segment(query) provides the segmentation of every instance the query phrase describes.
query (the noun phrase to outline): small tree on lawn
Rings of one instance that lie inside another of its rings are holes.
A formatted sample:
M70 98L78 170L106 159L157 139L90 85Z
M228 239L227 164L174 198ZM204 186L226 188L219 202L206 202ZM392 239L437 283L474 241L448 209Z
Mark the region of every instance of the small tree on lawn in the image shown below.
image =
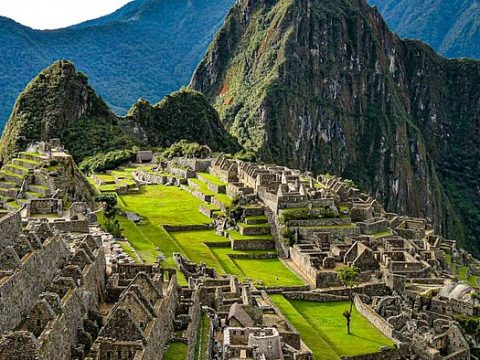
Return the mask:
M337 270L337 275L340 281L347 290L348 291L348 295L350 302L350 308L343 313L343 315L346 319L347 323L347 332L349 335L351 334L350 327L354 301L354 289L358 286L359 282L358 278L360 273L360 269L353 267L347 266Z
M94 198L95 202L99 202L103 203L105 224L104 222L105 230L110 233L117 238L121 236L121 232L119 223L116 217L118 212L118 208L116 207L117 203L117 198L115 194L102 194Z

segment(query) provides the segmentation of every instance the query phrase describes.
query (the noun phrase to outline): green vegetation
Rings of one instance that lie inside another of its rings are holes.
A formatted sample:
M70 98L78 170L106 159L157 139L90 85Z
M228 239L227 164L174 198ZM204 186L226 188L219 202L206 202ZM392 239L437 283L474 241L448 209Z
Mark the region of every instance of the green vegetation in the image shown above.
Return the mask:
M119 238L121 235L121 228L119 222L116 218L117 213L118 215L117 202L117 197L113 194L105 194L94 197L95 202L103 203L103 216L104 220L103 225L106 231L112 234L114 237Z
M156 160L157 162L163 159L171 159L175 157L196 158L205 158L211 155L211 149L207 146L196 143L190 143L185 140L182 140L178 142L165 149L157 156Z
M193 225L210 224L210 219L198 211L199 206L204 203L189 193L178 188L171 186L154 185L150 186L142 187L139 194L129 194L120 196L120 204L123 209L140 214L146 220L155 226L168 225Z
M188 351L188 346L186 343L180 342L170 342L166 351L163 357L164 360L185 360L187 359Z
M227 184L219 179L215 176L211 174L207 173L203 173L201 172L197 174L199 175L210 182L211 183L218 186L226 186Z
M343 286L347 289L348 295L350 301L350 305L349 309L344 311L343 315L347 322L347 332L350 336L351 332L351 320L354 302L354 294L353 290L357 287L360 282L359 278L360 272L358 268L347 266L337 270L337 275L339 279Z
M80 170L87 174L98 172L104 172L107 170L112 170L117 168L122 165L127 164L135 160L136 154L135 150L116 150L106 153L99 153L91 157L84 159L79 165Z
M373 234L375 238L380 238L387 237L392 235L392 230L390 229L383 231Z
M195 360L206 360L207 347L209 338L210 320L207 314L202 313L201 320L198 327L197 332L197 340L195 348Z
M213 268L222 275L227 273L235 275L241 279L250 279L256 284L268 286L279 286L283 285L288 286L304 285L304 283L293 273L277 258L271 259L233 259L228 255L240 255L245 254L254 255L266 254L270 251L239 251L230 249L229 245L225 247L209 247L208 243L228 243L228 239L217 235L211 230L199 231L172 232L171 235L181 247L183 253L191 260L198 263L204 262L208 266Z
M439 1L432 4L428 4L421 0L368 0L372 5L376 5L392 29L398 33L402 38L419 39L427 43L446 57L455 58L480 58L480 50L478 46L478 35L480 28L478 13L478 4L474 1L463 1L459 2L449 1ZM442 16L447 13L450 16Z
M377 352L381 347L388 346L393 347L394 343L373 326L353 308L352 315L352 333L348 335L343 321L341 320L343 312L349 308L349 302L330 302L324 303L294 300L288 300L281 295L272 295L271 298L296 329L300 332L302 339L314 353L314 360L325 360L340 359L340 356L353 356Z

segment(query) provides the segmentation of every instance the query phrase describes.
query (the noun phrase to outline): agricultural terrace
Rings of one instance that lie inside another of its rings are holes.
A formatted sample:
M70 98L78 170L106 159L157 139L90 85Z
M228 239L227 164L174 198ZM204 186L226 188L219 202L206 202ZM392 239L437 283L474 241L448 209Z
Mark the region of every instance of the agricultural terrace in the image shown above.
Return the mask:
M177 252L197 263L204 263L221 274L234 274L241 280L250 280L258 285L269 286L300 286L305 284L275 256L275 250L252 250L240 251L231 249L231 239L243 241L256 240L272 240L272 234L254 236L242 235L238 231L233 231L229 234L229 238L216 235L214 231L206 228L202 230L167 232L164 225L176 226L205 225L210 224L211 219L201 213L199 207L207 204L193 195L188 191L175 186L153 185L141 186L137 191L123 195L118 195L119 205L123 210L138 214L143 218L138 225L124 217L118 216L123 236L129 241L119 242L121 248L137 262L152 263L162 254L162 265L166 267L175 267L173 253ZM194 183L198 185L198 189L213 196L227 206L232 203L226 194L215 194L208 189L206 184L201 179L194 179ZM200 178L220 184L224 184L212 175L203 173ZM107 176L125 176L125 172L115 171ZM271 258L250 258L255 255L266 255ZM184 283L183 276L179 276L179 282Z
M314 354L314 360L326 360L339 359L343 356L355 356L378 352L381 347L394 347L394 342L386 337L367 320L354 309L351 326L352 334L347 334L345 319L342 314L349 306L349 302L327 302L323 303L298 300L288 300L282 295L271 295L271 299L292 324L300 333L302 339Z

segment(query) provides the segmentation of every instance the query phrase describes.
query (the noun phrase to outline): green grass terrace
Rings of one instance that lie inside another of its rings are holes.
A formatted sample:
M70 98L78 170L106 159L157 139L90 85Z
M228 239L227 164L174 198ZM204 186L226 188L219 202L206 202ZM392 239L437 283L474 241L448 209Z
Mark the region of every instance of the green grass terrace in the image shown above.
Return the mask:
M366 319L354 308L351 325L351 334L347 335L346 322L342 312L349 309L349 302L316 302L297 300L288 300L282 295L271 295L271 299L301 335L302 339L314 354L314 360L330 360L339 359L343 356L355 356L375 353L384 347L395 347L394 342L385 336Z
M214 231L207 229L210 219L198 211L200 205L206 204L188 192L173 186L151 185L141 187L139 192L134 194L119 195L119 206L125 211L133 212L142 216L141 224L136 224L124 217L118 216L123 235L129 242L119 244L133 259L149 264L154 263L160 254L163 254L162 266L171 268L175 267L173 253L177 252L197 263L203 262L208 266L213 268L220 274L230 274L235 275L241 280L248 279L259 285L270 287L283 286L301 286L306 285L297 276L276 257L266 259L262 258L244 258L259 255L274 255L275 251L263 250L240 251L230 249L230 238L216 235ZM259 238L272 239L272 235L244 236L234 230L229 236L238 240L247 241ZM190 225L205 226L204 230L169 231L165 230L166 225L181 227ZM185 280L179 276L180 283L184 284Z

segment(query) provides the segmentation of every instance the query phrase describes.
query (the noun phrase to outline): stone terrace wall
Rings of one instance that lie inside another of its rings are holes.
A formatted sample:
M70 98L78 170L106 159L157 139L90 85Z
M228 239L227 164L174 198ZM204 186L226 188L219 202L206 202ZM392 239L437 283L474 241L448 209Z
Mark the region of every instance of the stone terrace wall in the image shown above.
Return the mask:
M354 300L356 308L357 308L358 312L362 315L373 325L386 336L395 342L397 340L393 336L393 332L394 330L392 326L372 309L368 305L364 304L358 295L356 295Z
M0 232L1 236L0 245L7 246L13 246L18 239L21 229L21 217L20 212L15 212L6 215L0 219Z
M69 257L69 251L65 243L61 237L57 236L51 238L44 243L42 248L24 257L22 267L11 276L0 279L0 334L16 328L26 316L35 303L38 297L52 281L57 272L67 261Z
M401 352L398 348L394 348L392 349L387 349L380 351L376 353L360 355L356 356L349 356L351 357L343 356L340 358L343 360L400 360L404 359Z
M83 220L75 220L55 221L50 223L51 226L55 229L61 232L73 232L88 233L89 231L89 223L87 219Z

